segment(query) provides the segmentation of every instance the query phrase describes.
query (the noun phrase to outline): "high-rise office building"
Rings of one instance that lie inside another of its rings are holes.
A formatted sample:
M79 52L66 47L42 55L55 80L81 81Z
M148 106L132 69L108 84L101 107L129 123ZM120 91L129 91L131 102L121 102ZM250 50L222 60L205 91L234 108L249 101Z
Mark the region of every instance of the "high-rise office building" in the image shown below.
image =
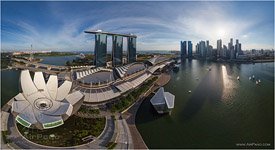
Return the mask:
M206 49L207 51L205 41L200 41L199 46L199 50L201 54L201 56L202 58L206 58Z
M188 57L191 58L192 58L193 45L191 41L188 41Z
M222 56L225 60L227 57L227 50L228 52L227 47L226 45L223 45L222 54Z
M123 64L122 60L123 58L123 36L117 35L113 35L112 38L113 43L112 50L112 66L114 67L119 66Z
M242 46L241 48L241 43L239 43L239 50L238 55L243 55Z
M209 55L209 42L210 41L206 40L206 57L210 56Z
M97 33L95 35L95 55L94 64L97 68L98 67L106 66L107 56L107 34Z
M206 57L210 58L211 57L211 53L212 53L210 48L211 44L210 46L208 39L206 42Z
M233 39L231 37L230 42L229 44L228 42L228 49L230 53L230 59L235 59L236 58L235 51L233 43Z
M213 48L210 44L208 49L209 53L209 58L211 59L215 58L213 56L214 52L213 54Z
M212 58L213 60L217 60L217 49L214 49L213 47L212 52Z
M219 59L222 55L222 40L220 39L218 40L217 41L217 56Z
M229 58L228 57L228 55L227 57L228 53L227 46L225 45L223 45L222 52L222 57L225 59Z
M201 54L200 53L199 48L199 43L197 43L195 49L197 55Z
M127 51L128 63L131 63L136 61L136 38L134 37L129 37L127 38L128 42L128 49Z
M187 46L186 41L182 41L180 42L181 44L181 56L182 58L187 56Z
M236 56L241 55L242 55L241 44L241 42L240 44L238 39L236 39L235 50Z

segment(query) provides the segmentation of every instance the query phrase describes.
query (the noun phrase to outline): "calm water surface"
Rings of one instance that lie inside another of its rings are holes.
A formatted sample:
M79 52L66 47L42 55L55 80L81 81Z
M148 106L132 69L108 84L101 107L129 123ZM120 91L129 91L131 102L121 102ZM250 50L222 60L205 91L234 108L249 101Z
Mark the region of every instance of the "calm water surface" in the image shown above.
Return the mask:
M273 113L274 99L274 63L244 64L223 64L207 62L203 62L195 60L191 61L186 60L182 62L181 69L177 72L171 72L172 77L169 83L165 86L165 90L175 95L175 107L170 115L158 115L151 105L149 100L145 100L140 107L137 114L136 121L137 127L141 134L145 142L149 148L238 148L235 144L242 143L268 143L273 147L274 119ZM256 85L255 81L249 80L249 76L254 74L256 79L261 79L260 85ZM206 70L211 65L211 71ZM237 80L237 76L240 76L240 81ZM190 89L193 93L187 93ZM266 147L258 147L261 148L268 148Z
M66 64L67 61L71 61L76 58L76 55L72 55L68 56L51 56L43 57L39 57L37 58L42 58L43 60L41 63L53 65L57 65L61 66Z
M19 81L20 71L18 70L4 70L2 71L1 72L1 107L13 97L18 94L19 90Z

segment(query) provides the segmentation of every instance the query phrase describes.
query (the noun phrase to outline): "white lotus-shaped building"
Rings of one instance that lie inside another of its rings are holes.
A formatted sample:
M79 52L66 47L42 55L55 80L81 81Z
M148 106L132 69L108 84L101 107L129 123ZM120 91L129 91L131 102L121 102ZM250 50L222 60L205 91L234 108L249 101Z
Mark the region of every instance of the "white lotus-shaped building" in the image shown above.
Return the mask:
M56 75L52 75L51 74L46 84L42 72L35 72L33 81L28 69L21 72L20 78L21 88L22 92L15 96L12 105L12 112L15 116L16 121L26 127L35 127L40 129L44 129L53 128L62 125L66 119L77 111L81 105L83 101L83 95L81 92L77 91L70 93L72 84L73 83L69 81L65 81L62 85L58 87L58 80Z

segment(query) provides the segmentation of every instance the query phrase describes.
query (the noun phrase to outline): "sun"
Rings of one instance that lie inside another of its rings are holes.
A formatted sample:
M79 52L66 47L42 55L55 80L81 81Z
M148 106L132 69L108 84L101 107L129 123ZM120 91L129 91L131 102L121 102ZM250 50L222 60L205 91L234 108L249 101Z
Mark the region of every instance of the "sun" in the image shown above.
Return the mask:
M218 38L224 38L226 35L226 30L223 28L219 28L216 30L216 34Z

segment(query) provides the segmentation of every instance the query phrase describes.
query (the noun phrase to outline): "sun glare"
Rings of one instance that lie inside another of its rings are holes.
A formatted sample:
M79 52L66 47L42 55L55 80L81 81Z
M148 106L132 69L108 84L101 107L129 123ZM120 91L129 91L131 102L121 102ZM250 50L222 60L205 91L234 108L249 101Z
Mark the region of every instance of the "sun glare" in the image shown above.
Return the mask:
M226 34L226 33L225 29L221 28L219 28L216 30L218 38L225 38Z

